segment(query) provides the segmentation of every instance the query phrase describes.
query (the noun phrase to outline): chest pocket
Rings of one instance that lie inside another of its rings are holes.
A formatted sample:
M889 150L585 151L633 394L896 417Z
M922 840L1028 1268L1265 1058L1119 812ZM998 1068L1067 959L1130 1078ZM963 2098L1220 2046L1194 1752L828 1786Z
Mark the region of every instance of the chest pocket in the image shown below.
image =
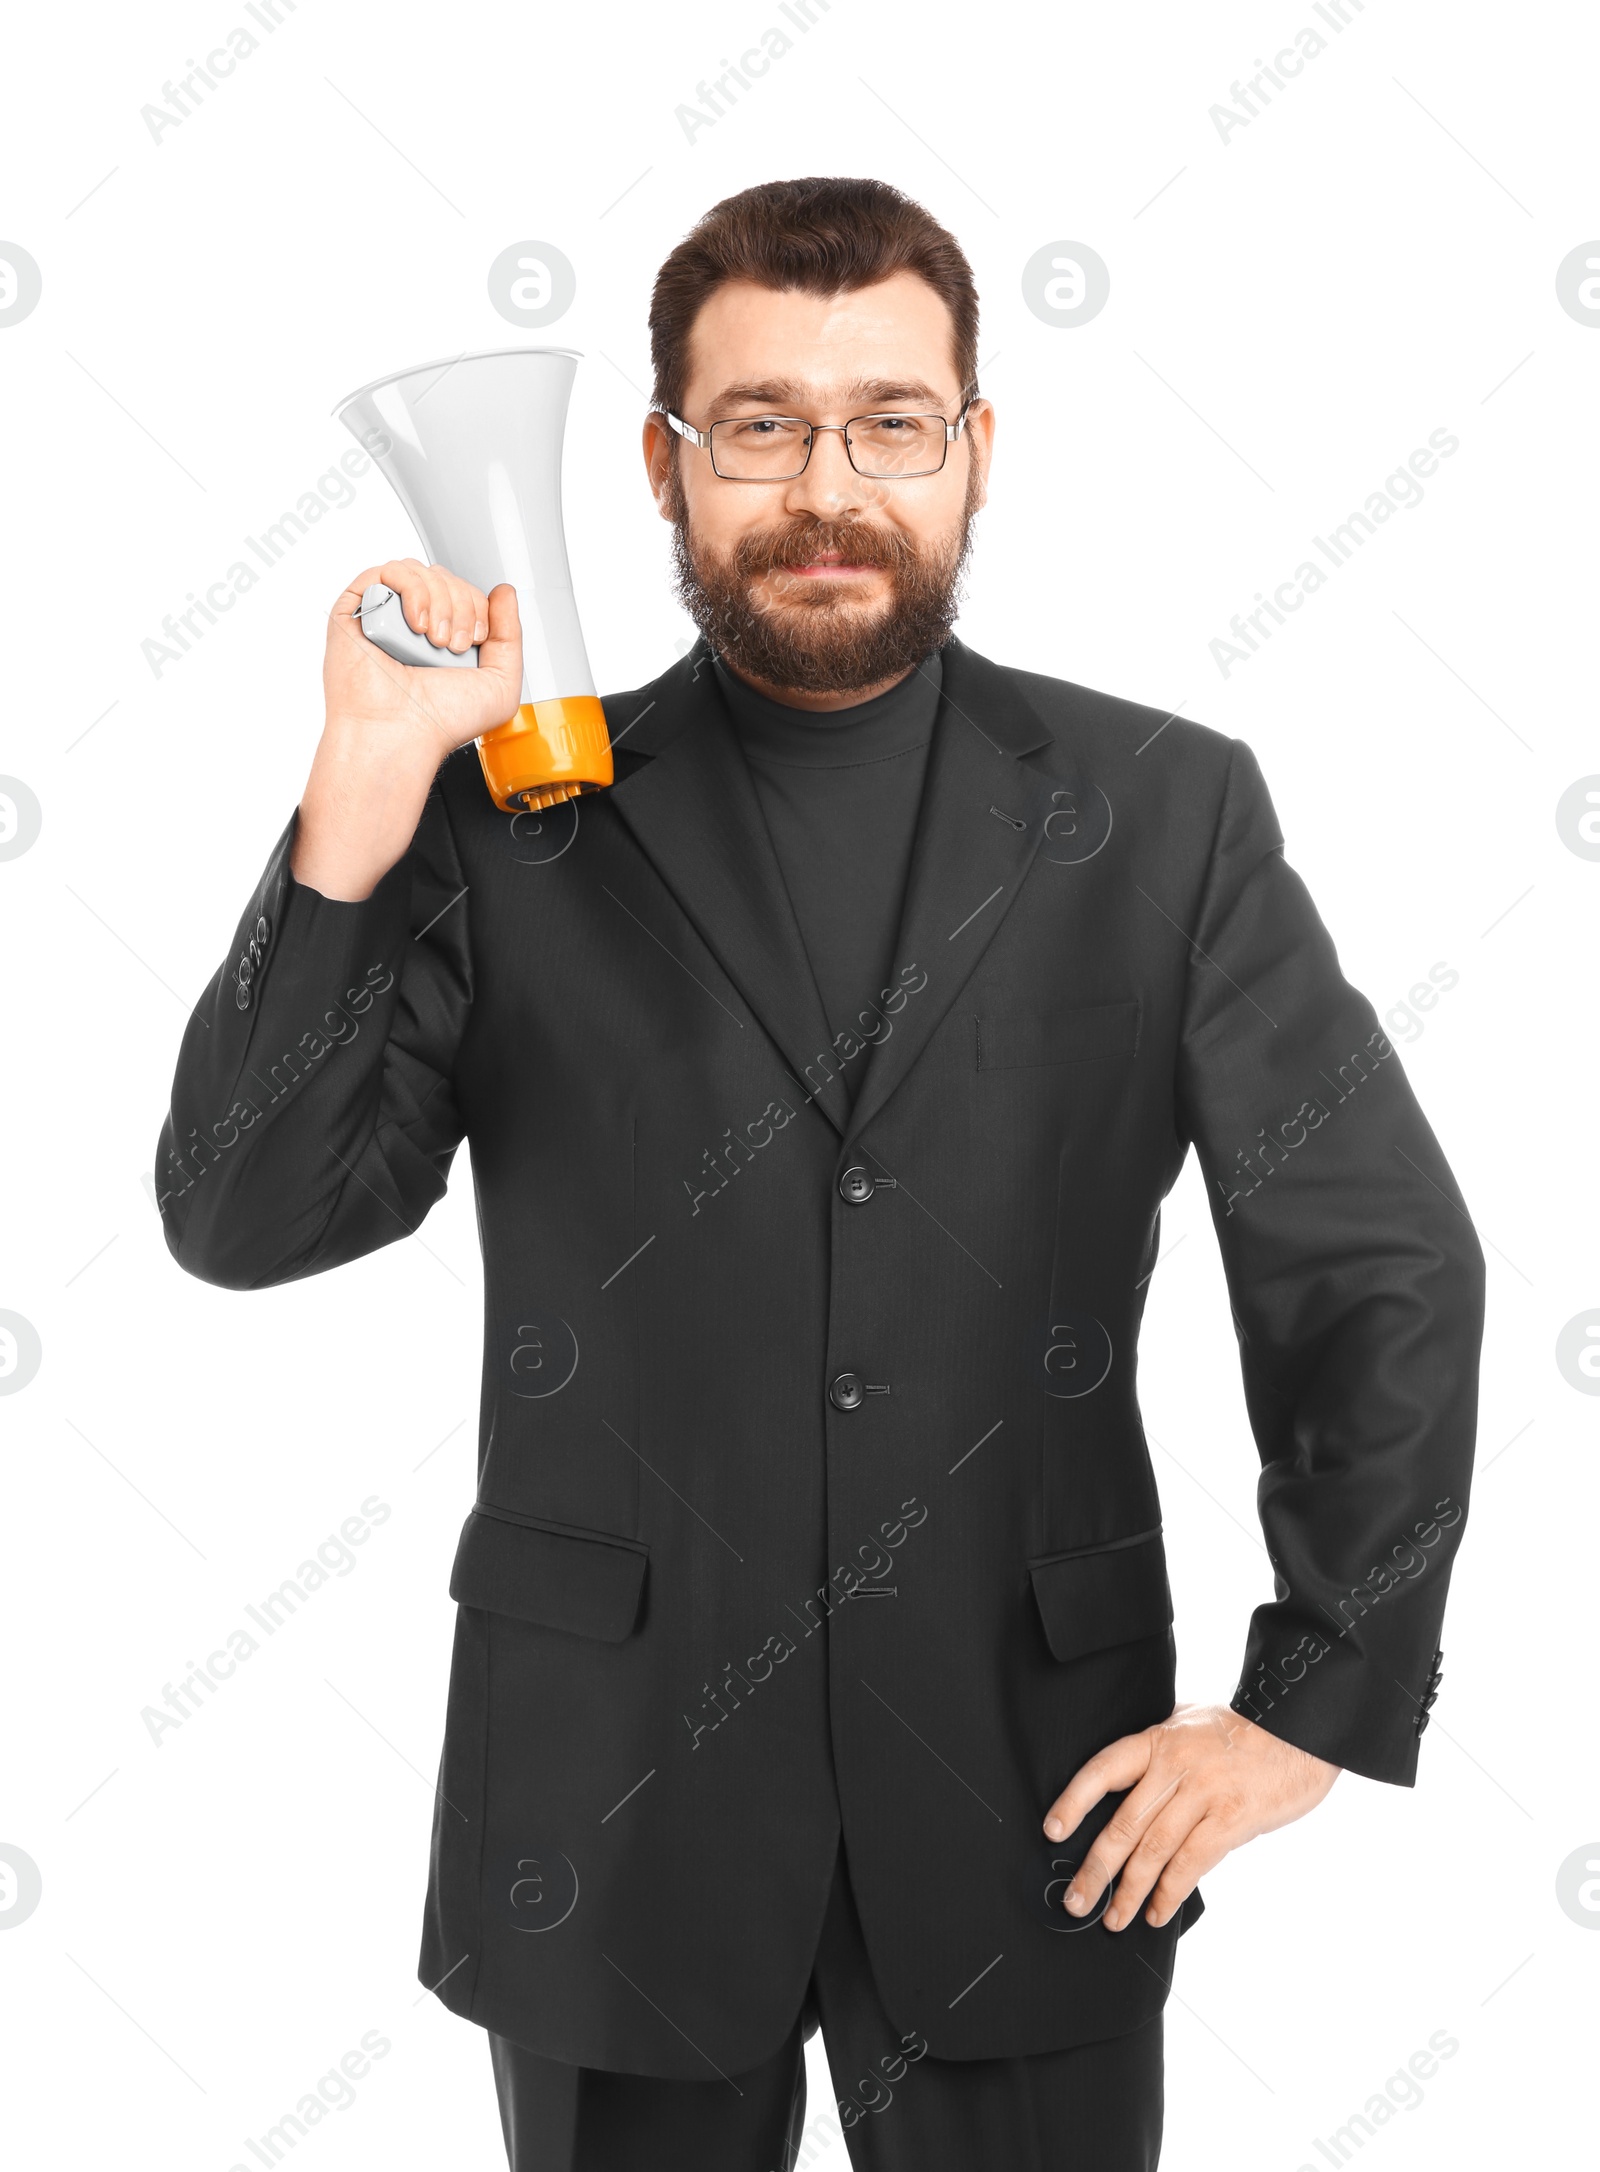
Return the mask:
M976 1019L976 1067L982 1071L1133 1058L1137 1052L1141 1015L1140 1000L1132 1000L1034 1015L1020 1009L980 1013Z

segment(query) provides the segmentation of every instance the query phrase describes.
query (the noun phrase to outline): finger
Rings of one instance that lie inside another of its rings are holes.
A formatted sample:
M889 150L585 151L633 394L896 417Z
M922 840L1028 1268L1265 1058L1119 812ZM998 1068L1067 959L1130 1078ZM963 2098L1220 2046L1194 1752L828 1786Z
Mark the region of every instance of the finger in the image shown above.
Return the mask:
M395 561L387 565L368 567L354 577L336 599L330 609L329 618L352 618L359 615L366 590L374 584L393 585L387 577L395 570Z
M471 630L476 618L475 596L469 584L444 568L432 568L443 586L443 603L438 615L437 638L440 644L459 654L470 644Z
M401 597L403 615L408 626L420 633L428 632L431 593L428 569L414 558L387 561L379 570L377 578Z
M427 635L435 646L448 646L453 626L452 593L454 578L444 566L434 563L426 569L429 594Z
M1200 1878L1207 1875L1230 1852L1231 1841L1226 1827L1217 1818L1205 1817L1195 1826L1179 1849L1169 1858L1146 1911L1146 1920L1157 1928L1166 1924L1194 1889Z
M1180 1786L1184 1773L1171 1774L1162 1769L1148 1772L1144 1781L1129 1794L1093 1841L1065 1896L1065 1906L1074 1914L1088 1913Z
M1091 1757L1078 1771L1048 1811L1044 1823L1045 1836L1054 1842L1068 1837L1105 1793L1132 1786L1148 1769L1153 1747L1148 1732L1120 1738Z
M1149 1823L1125 1862L1103 1921L1114 1931L1131 1922L1173 1856L1179 1851L1204 1813L1203 1806L1180 1795Z
M453 574L448 576L451 630L448 644L455 653L462 653L486 632L487 598L472 584Z

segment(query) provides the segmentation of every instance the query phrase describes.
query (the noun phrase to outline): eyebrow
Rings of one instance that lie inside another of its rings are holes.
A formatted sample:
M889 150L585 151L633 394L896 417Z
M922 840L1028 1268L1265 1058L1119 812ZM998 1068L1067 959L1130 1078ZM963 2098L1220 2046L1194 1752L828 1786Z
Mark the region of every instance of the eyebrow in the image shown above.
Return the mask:
M713 411L740 405L787 403L792 408L829 402L813 402L809 389L790 377L774 377L756 381L736 382L722 387L709 403ZM835 404L846 405L862 400L869 404L914 400L926 402L931 408L942 408L946 399L923 381L915 379L857 378L839 388Z

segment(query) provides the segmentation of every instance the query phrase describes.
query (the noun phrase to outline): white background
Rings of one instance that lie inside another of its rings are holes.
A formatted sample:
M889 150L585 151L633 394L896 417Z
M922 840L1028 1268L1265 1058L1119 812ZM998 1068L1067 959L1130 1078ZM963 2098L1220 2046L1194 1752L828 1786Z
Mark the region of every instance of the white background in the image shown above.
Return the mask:
M449 1560L473 1488L480 1284L466 1160L422 1235L332 1276L249 1297L187 1281L170 1261L145 1187L180 1033L301 786L317 735L323 613L352 572L414 542L376 473L159 679L139 645L329 469L349 443L329 411L355 385L405 363L528 339L583 349L568 441L568 547L598 685L637 685L685 642L636 448L649 377L644 310L658 262L707 205L757 180L814 172L875 173L916 194L962 239L983 294L982 387L999 407L996 461L961 633L985 654L1190 715L1250 741L1349 976L1377 1005L1459 1181L1490 1259L1479 1477L1445 1631L1445 1681L1414 1792L1344 1778L1312 1819L1248 1848L1207 1880L1208 1918L1182 1945L1169 2025L1168 2166L1295 2170L1439 2030L1460 2048L1359 2153L1384 2167L1564 2160L1586 2120L1597 1938L1556 1904L1558 1866L1598 1837L1590 1627L1596 1405L1557 1370L1557 1333L1600 1300L1593 1241L1594 909L1600 866L1562 843L1554 810L1597 753L1593 550L1600 331L1557 306L1556 265L1598 233L1590 11L1371 1L1337 37L1311 4L1026 11L834 3L802 37L768 0L710 10L301 5L192 116L154 142L139 109L248 15L223 4L13 17L0 232L42 265L40 306L0 335L8 694L0 767L39 797L41 838L0 870L8 1041L0 1303L37 1327L43 1367L3 1412L6 1750L0 1837L41 1866L42 1905L0 1940L10 2145L18 2163L223 2171L372 2029L393 2047L293 2157L317 2169L501 2164L486 2043L413 1978L450 1634ZM1170 1201L1143 1345L1141 1392L1163 1486L1186 1697L1227 1698L1252 1605L1270 1594L1226 1293L1193 1164ZM372 1494L393 1512L328 1587L159 1750L139 1716ZM1441 427L1460 450L1259 653L1224 677L1207 646ZM487 301L488 264L523 238L554 243L577 267L577 301L557 327L520 334ZM1060 239L1089 243L1111 267L1110 304L1081 328L1045 324L1023 305L1021 266ZM745 99L689 142L674 109L774 23L795 43ZM1224 144L1208 109L1309 24L1329 48ZM1415 1030L1387 1013L1440 960L1460 977ZM819 2039L810 2046L814 2112L832 2097Z

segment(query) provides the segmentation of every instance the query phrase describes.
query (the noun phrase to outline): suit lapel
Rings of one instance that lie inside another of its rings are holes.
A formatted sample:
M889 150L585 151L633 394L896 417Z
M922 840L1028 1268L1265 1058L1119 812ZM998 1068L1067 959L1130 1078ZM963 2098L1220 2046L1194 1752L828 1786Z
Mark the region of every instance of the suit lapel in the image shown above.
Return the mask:
M846 1132L851 1140L865 1129L909 1073L992 941L1036 855L1064 781L1029 767L1019 757L1051 742L1051 736L1015 690L1010 675L952 637L943 653L943 690L925 781L891 974L927 974L892 1019L892 1033L871 1043Z
M608 721L619 756L645 756L606 795L753 1013L787 1060L794 1078L841 1135L848 1117L848 1098L837 1075L816 1061L832 1040L807 954L731 717L715 683L704 641L640 695L608 703Z
M1035 858L1067 776L1051 777L1020 759L1053 740L1013 685L1012 676L952 637L943 653L943 685L891 971L927 975L861 1057L853 1110L838 1073L818 1060L834 1039L731 717L716 687L703 640L676 666L638 694L607 702L608 720L624 774L606 795L815 1104L844 1139L859 1135L909 1073L984 954Z

